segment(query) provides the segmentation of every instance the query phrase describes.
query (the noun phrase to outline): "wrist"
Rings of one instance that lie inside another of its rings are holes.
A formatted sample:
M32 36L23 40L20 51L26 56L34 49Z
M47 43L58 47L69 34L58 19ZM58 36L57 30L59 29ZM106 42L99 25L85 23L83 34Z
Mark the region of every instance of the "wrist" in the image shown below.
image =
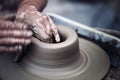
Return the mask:
M19 19L17 20L22 19L23 19L26 14L29 13L34 12L32 11L37 11L37 8L33 5L25 5L23 6L18 9L16 19Z
M25 5L31 5L35 6L37 10L41 12L45 7L47 4L48 0L22 0L22 1L19 6L20 7L24 6Z

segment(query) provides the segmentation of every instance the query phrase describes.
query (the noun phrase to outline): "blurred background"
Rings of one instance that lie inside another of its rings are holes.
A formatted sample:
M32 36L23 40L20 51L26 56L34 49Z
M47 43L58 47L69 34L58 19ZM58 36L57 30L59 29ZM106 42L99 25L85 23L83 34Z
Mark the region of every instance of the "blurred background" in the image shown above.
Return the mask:
M119 30L118 31L120 30L119 24L120 26L120 18L119 16L120 8L119 4L120 0L48 0L48 4L45 10L43 11L46 12L50 12L55 13L68 18L76 21L91 27L109 29Z
M44 12L48 12L55 13L62 16L78 22L85 25L89 26L89 27L97 29L112 35L115 36L120 39L120 4L119 6L120 0L48 0L48 4L44 11ZM107 45L105 44L103 44L102 48L106 48L107 50L109 54L110 52L111 62L112 64L109 72L105 79L102 80L120 80L120 49L115 49L112 47L109 48L105 46Z

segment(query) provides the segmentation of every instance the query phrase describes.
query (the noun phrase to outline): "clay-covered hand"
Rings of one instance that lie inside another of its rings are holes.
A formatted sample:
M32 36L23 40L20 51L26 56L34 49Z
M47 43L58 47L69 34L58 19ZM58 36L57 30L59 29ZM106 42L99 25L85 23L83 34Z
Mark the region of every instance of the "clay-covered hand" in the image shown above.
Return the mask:
M56 26L53 22L51 18L47 15L40 12L33 6L32 6L28 5L30 6L25 6L19 9L16 17L16 20L25 22L26 23L30 25L34 26L34 29L37 34L38 34L37 37L38 38L42 41L45 42L52 42L53 37L54 37L56 42L59 42L60 40L59 34Z
M21 51L23 46L25 46L31 42L31 39L30 39L32 35L32 33L27 27L24 23L16 23L8 21L2 20L0 20L0 53L10 53L14 52Z

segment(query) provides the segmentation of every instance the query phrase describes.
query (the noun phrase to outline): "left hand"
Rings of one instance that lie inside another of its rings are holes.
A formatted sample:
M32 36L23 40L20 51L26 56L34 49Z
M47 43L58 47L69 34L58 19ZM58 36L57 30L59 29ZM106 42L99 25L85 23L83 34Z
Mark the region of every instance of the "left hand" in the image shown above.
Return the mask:
M37 10L34 6L32 6L28 5L30 6L25 6L19 9L17 13L16 20L24 22L30 25L36 26L34 28L34 29L38 35L37 34L37 39L38 37L41 41L46 42L52 42L53 40L52 39L54 35L54 37L56 42L59 42L60 40L59 34L56 26L53 22L51 18L49 16L42 13L38 11Z
M14 53L21 52L23 48L23 46L26 46L31 43L32 31L28 29L28 26L26 24L18 22L19 23L15 23L11 21L7 20L1 20L0 18L0 54L3 53Z

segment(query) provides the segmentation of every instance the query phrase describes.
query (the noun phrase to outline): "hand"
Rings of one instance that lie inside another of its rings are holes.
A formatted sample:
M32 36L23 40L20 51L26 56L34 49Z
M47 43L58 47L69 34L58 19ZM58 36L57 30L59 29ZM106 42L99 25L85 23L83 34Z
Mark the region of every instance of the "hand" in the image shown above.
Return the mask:
M18 10L18 12L16 18L18 21L22 21L30 25L36 26L34 28L34 29L38 35L37 34L37 39L38 37L41 41L48 42L52 42L53 37L53 35L57 43L58 42L60 41L60 39L56 25L55 25L50 17L42 13L41 13L38 11L37 10L34 6L25 6L21 8Z
M22 46L25 46L31 42L31 39L30 39L32 35L32 32L28 29L26 25L22 23L14 23L9 21L1 20L0 21L0 53L10 53L20 51L22 50Z

